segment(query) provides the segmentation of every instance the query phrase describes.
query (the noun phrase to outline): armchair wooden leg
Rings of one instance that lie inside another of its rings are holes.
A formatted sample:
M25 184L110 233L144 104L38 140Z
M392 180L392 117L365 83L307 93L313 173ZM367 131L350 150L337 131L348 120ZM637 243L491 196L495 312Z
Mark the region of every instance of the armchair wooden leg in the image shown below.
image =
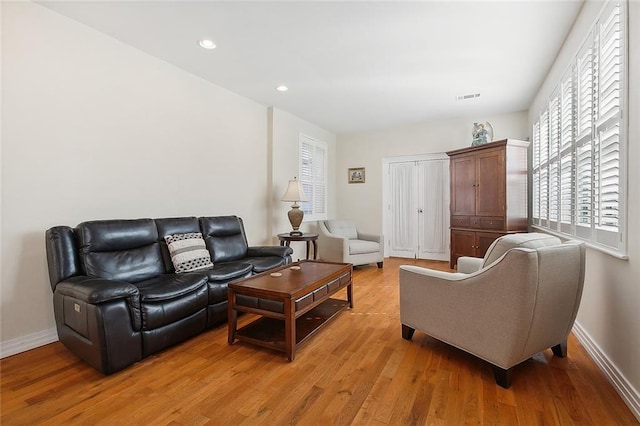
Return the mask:
M558 357L562 358L566 357L567 353L567 340L565 339L557 345L556 345L551 348L554 355Z
M377 267L379 268L383 268L383 262L377 262Z
M402 338L406 340L411 340L415 331L415 329L402 324Z
M513 368L506 369L506 370L494 365L492 365L494 376L497 384L503 388L508 389L511 385Z

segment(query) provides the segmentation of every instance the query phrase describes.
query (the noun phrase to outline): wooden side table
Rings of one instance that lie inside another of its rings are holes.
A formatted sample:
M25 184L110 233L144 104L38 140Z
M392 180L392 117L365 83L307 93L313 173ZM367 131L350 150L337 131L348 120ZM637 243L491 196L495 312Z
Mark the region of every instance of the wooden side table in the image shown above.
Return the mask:
M288 233L282 233L277 235L280 241L280 245L289 247L292 241L302 241L306 242L306 259L309 259L310 251L310 243L313 243L313 259L315 260L317 257L317 244L318 234L314 233L304 233L301 235L292 235Z

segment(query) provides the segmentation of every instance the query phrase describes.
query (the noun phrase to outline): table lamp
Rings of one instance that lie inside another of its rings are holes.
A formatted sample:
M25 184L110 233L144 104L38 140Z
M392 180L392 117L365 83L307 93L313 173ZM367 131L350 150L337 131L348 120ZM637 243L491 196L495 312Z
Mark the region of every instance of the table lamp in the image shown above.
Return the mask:
M300 201L307 201L306 195L305 195L301 184L294 176L294 179L289 181L287 189L281 200L285 202L293 202L291 209L287 214L293 230L290 233L290 235L302 235L302 232L298 230L302 222L304 214L297 202Z

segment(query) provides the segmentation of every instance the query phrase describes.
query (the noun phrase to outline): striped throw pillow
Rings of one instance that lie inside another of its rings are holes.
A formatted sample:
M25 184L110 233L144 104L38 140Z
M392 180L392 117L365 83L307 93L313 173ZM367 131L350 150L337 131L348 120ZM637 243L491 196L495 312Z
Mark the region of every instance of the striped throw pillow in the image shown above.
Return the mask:
M168 235L164 237L167 244L176 273L189 272L212 268L214 266L201 233L188 233L180 234Z

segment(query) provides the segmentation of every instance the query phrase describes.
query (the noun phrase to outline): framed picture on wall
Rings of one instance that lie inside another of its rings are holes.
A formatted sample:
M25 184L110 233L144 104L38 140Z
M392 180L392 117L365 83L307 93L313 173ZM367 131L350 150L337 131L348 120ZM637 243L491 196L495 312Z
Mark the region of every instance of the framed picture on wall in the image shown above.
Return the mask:
M348 171L348 183L365 183L365 168L363 167L359 167L357 168L349 168Z

